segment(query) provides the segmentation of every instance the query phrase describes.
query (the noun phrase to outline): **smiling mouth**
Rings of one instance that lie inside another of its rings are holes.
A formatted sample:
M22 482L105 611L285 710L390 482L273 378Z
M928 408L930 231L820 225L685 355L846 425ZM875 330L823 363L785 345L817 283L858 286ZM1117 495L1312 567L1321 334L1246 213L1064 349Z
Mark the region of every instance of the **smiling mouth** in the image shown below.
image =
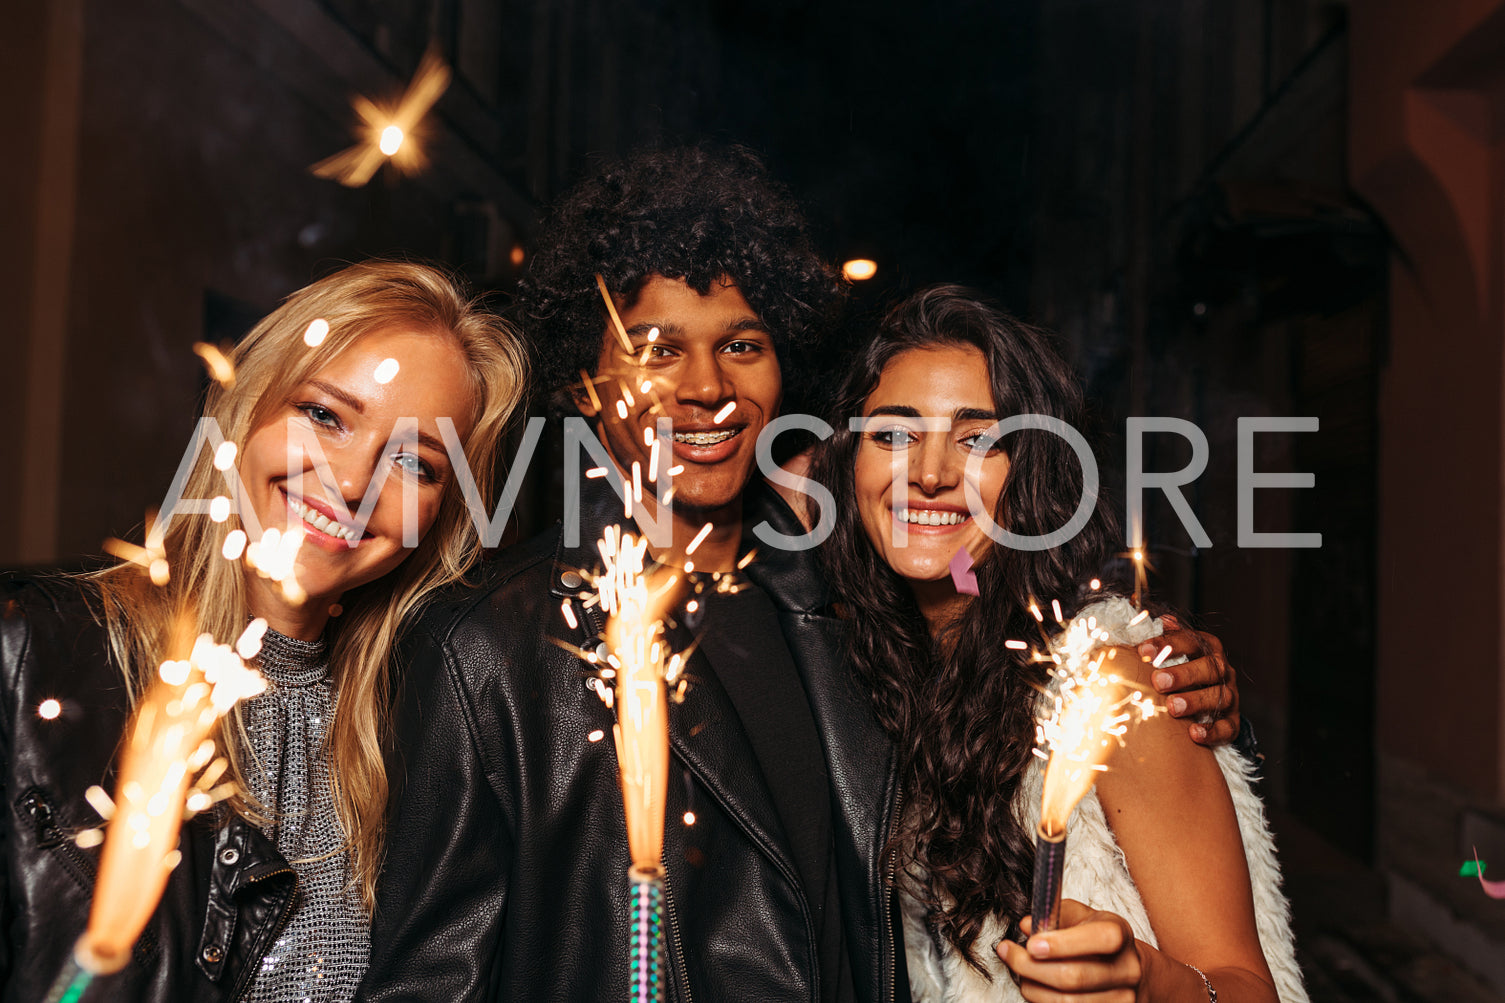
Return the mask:
M675 442L693 446L708 446L720 444L741 433L741 428L701 432L674 432L673 437Z
M916 509L910 508L901 513L896 511L895 515L903 522L914 525L929 526L945 526L958 525L970 518L968 514L948 511Z
M362 535L353 529L327 517L302 501L288 496L289 506L305 523L322 533L332 537L352 543L362 539Z

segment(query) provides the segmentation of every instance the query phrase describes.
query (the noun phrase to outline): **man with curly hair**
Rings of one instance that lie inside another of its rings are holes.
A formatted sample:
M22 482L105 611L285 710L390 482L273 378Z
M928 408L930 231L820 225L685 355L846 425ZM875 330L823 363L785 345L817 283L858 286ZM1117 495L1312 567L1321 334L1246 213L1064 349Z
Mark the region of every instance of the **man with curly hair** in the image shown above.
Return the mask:
M592 421L601 468L565 478L579 486L578 528L566 501L566 524L505 552L478 586L433 604L413 632L412 654L395 698L399 762L393 765L387 860L373 923L372 964L359 998L369 1000L615 1000L628 991L627 840L609 710L579 655L596 651L604 623L582 571L600 566L594 544L608 525L649 535L655 559L697 575L702 588L671 634L677 650L691 651L685 700L669 708L672 756L663 857L669 999L878 1003L909 998L883 850L900 810L894 749L842 662L843 629L811 551L757 545L749 530L763 524L790 538L804 533L794 513L757 477L757 444L841 297L841 286L813 249L803 216L752 153L689 148L637 155L582 183L556 209L520 291L518 309L535 351L538 378L560 408ZM659 505L652 470L672 481L672 503Z
M433 605L420 623L396 705L401 764L394 766L387 857L373 928L373 962L360 998L374 1000L606 1000L628 990L627 838L611 732L614 716L594 691L579 653L595 650L603 623L581 571L600 565L594 546L608 524L638 532L619 495L657 463L672 482L672 502L660 507L649 483L634 513L665 564L691 569L705 587L671 640L690 655L686 699L669 710L673 756L664 849L670 998L875 1002L909 998L880 851L893 823L897 786L893 750L841 666L841 629L810 552L763 547L749 564L747 528L763 522L791 537L803 532L792 512L755 478L758 434L778 415L786 386L841 299L841 284L814 250L801 213L750 152L690 148L638 155L581 184L556 208L517 303L541 381L560 408L589 418L617 476L580 478L579 535L568 525L504 552L480 586ZM716 589L720 576L737 571L737 591ZM606 309L597 275L609 294L621 328ZM655 445L660 416L673 422Z

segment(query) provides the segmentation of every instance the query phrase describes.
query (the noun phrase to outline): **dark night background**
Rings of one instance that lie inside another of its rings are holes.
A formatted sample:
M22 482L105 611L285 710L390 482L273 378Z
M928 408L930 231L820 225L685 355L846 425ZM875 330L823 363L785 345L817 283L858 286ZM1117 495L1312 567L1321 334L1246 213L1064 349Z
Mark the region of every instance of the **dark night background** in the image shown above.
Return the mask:
M1098 456L1109 490L1122 490L1125 417L1162 414L1194 421L1208 437L1210 464L1186 493L1214 545L1198 551L1162 497L1148 509L1156 594L1225 639L1268 756L1264 789L1281 843L1314 1000L1496 1000L1505 996L1505 909L1457 871L1473 849L1505 869L1505 695L1501 509L1505 310L1505 0L942 0L933 4L622 0L53 0L8 6L0 34L0 83L11 97L0 177L0 295L8 306L0 394L9 434L0 439L0 566L79 565L108 536L137 534L186 447L203 375L193 342L234 338L293 289L353 258L394 253L446 260L506 302L545 207L584 172L641 144L707 139L750 145L805 204L826 254L876 259L878 276L853 288L860 310L935 280L961 280L995 292L1018 314L1058 331L1086 382L1106 438ZM308 166L352 143L352 94L393 99L433 45L457 73L426 125L427 170L407 178L388 168L355 191L310 175ZM1316 415L1319 432L1257 436L1253 469L1314 472L1316 488L1256 492L1255 530L1322 533L1320 550L1239 548L1239 418ZM559 504L551 478L539 475L522 503L521 529L537 528ZM1184 441L1160 434L1147 439L1147 469L1173 472L1190 459Z

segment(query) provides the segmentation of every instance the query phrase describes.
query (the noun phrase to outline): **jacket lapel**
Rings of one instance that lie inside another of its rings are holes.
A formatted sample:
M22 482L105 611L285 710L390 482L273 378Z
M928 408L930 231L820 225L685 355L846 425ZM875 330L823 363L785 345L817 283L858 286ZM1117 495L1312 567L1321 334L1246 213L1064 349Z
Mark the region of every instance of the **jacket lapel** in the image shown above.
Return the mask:
M879 999L886 971L893 972L892 959L868 955L876 944L880 954L896 950L884 932L889 923L889 891L881 875L883 848L891 830L897 794L895 749L873 716L868 696L845 662L846 624L833 614L830 595L813 550L793 551L763 546L745 573L773 599L793 658L803 677L823 746L831 787L836 861L853 974L865 991L859 998ZM764 488L749 498L744 524L749 531L765 518L774 530L791 536L803 532L795 516L773 492Z

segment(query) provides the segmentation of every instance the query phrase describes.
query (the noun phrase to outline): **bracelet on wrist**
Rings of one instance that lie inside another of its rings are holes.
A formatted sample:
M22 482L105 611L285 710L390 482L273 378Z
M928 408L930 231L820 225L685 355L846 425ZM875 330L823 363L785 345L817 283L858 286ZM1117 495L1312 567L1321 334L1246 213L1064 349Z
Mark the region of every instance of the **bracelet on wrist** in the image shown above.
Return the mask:
M1197 974L1202 980L1207 991L1208 995L1209 1003L1217 1003L1217 992L1204 972L1196 966L1183 962L1183 964Z

